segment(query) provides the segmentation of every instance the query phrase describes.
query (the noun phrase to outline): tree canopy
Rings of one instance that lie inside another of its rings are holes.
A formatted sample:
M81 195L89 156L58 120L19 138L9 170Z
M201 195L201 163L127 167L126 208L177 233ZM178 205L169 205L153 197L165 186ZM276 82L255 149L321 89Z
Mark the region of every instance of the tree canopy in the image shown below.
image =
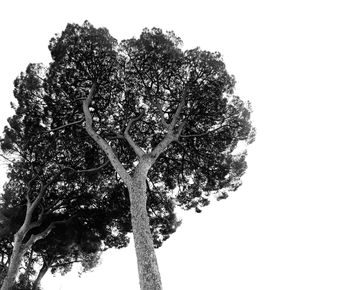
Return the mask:
M166 134L180 106L181 110L173 130L179 132L178 140L172 143L162 152L148 174L152 189L162 190L165 197L177 189L176 197L172 199L185 209L208 204L206 193L216 192L224 188L235 189L240 185L240 178L246 170L245 155L232 156L239 141L252 141L253 132L250 120L250 107L233 93L235 78L228 74L220 53L204 51L198 48L182 51L180 39L171 32L164 33L159 29L144 30L139 39L131 39L118 42L104 29L96 29L86 21L83 26L69 24L65 30L50 41L49 47L53 60L47 72L46 101L48 110L61 112L53 114L56 120L50 124L54 128L70 124L60 132L67 140L73 132L81 131L85 135L83 128L84 117L81 102L88 95L93 83L97 85L96 93L90 105L94 130L111 145L122 164L128 172L132 172L138 159L137 152L150 152L159 144Z
M223 199L240 186L242 176L246 170L245 152L235 152L239 143L250 144L254 139L254 132L250 119L251 107L234 94L235 78L228 73L220 53L206 51L198 48L182 50L182 40L172 32L163 32L160 28L144 29L139 38L132 38L118 42L105 28L95 28L87 21L82 25L68 24L65 30L50 40L49 47L53 61L47 66L32 63L16 80L14 94L18 104L12 106L16 111L5 130L1 146L4 152L15 158L9 172L9 179L2 198L14 208L22 208L25 200L36 205L31 217L39 223L36 228L49 228L42 218L64 215L73 223L58 226L33 247L43 256L54 253L49 241L66 235L56 235L61 229L74 230L77 225L90 227L84 233L97 237L95 242L113 246L126 245L125 234L133 231L138 262L141 289L162 289L153 247L159 247L176 229L179 224L175 214L176 206L201 212L201 207L208 205L212 196ZM15 215L20 224L24 218L25 207ZM58 241L60 255L68 241ZM75 254L67 251L65 259ZM113 241L116 232L122 235ZM102 225L101 230L97 230L97 225Z

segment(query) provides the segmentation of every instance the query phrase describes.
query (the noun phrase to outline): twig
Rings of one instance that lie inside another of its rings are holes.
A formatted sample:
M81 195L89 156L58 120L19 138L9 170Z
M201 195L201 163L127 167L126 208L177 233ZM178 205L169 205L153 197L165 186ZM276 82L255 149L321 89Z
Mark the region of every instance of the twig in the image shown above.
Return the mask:
M227 125L223 125L225 126L221 126L217 128L216 129L201 133L195 134L185 135L181 135L178 137L185 138L196 137L200 137L205 136L209 134L219 130L225 127L230 127Z
M50 132L54 132L69 126L81 123L85 120L84 119L80 119L82 120L79 120L72 122L71 123L60 126L50 130L52 131Z
M71 167L64 167L64 169L72 170L73 171L77 173L89 173L93 172L98 171L105 167L109 164L110 161L108 159L107 161L103 163L103 164L98 167L87 169L77 170Z

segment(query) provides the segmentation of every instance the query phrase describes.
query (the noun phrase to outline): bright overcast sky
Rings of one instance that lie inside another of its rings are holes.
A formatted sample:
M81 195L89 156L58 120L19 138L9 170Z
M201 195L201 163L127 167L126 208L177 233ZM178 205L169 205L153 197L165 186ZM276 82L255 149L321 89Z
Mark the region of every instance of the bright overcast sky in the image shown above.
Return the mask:
M273 290L350 289L350 196L349 184L350 144L349 130L350 78L350 11L346 5L349 1L281 1L234 1L131 1L37 1L0 1L0 81L1 109L0 124L2 128L11 112L9 103L12 99L13 80L31 62L49 62L48 42L51 37L63 30L68 22L82 23L86 18L96 27L105 26L117 40L139 35L144 27L159 27L165 30L172 30L184 40L185 49L199 46L204 49L222 52L229 71L237 78L236 94L252 102L254 111L253 120L258 132L256 141L248 150L248 170L243 179L244 185L226 200L212 204L200 214L189 212L183 216L183 224L157 253L164 289ZM103 289L138 290L138 278L134 250L131 244L128 249L108 251L103 257L102 264L92 272L80 277L74 272L64 277L44 278L44 290Z

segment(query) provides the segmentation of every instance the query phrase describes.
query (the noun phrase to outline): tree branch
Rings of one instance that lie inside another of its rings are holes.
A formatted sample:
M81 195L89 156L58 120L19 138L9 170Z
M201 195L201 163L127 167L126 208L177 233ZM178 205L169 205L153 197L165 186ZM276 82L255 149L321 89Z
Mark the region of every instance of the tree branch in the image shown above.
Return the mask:
M184 138L196 137L200 137L205 136L209 134L219 130L225 127L229 127L228 125L225 125L221 126L217 128L216 129L201 133L195 134L184 135L180 135L179 137Z
M184 126L185 126L185 122L181 123L176 133L174 131L176 125L178 121L183 108L185 105L185 101L187 92L186 88L180 103L177 108L176 111L173 116L170 124L168 128L169 131L167 133L163 140L152 150L151 155L154 159L154 163L158 157L161 153L165 151L167 146L169 146L172 142L177 140L182 131Z
M75 263L79 263L85 261L82 259L76 259L76 260L68 262L53 264L52 267L60 267L68 265Z
M27 232L32 229L41 225L43 221L43 217L45 212L45 208L41 205L39 206L41 206L41 210L37 219L37 221L33 222L30 223L27 228Z
M154 158L154 163L155 161L164 150L165 152L166 147L170 145L171 143L172 142L176 140L176 136L171 132L168 132L167 134L159 144L151 151L150 155Z
M32 203L31 203L29 195L32 189L31 190L31 186L32 184L39 175L40 174L37 174L26 184L28 188L26 193L27 207L28 211L30 207Z
M59 221L53 222L43 231L42 232L35 235L31 235L30 239L26 242L25 247L25 248L29 248L32 245L37 241L46 237L52 230L56 225L61 224L67 223L70 219L63 221Z
M29 193L28 191L26 196L27 200L27 208L25 218L23 223L21 227L18 232L22 232L26 233L31 227L31 221L33 213L36 208L43 197L48 187L56 181L63 171L61 169L52 179L45 184L41 181L40 182L40 191L38 195L36 197L33 202L31 202L29 197ZM37 177L35 177L28 183L30 183Z
M170 124L167 123L165 119L163 110L162 109L161 105L158 100L154 101L151 100L152 105L155 107L156 107L157 110L161 119L161 122L164 129L168 129L170 128Z
M174 129L176 124L178 120L182 110L185 104L185 97L184 95L179 105L178 106L176 111L174 115L170 124L171 131L172 130Z
M135 142L132 138L129 133L129 131L132 125L143 117L144 113L145 112L141 112L137 117L131 119L128 123L126 128L124 132L124 136L125 138L136 154L137 156L141 158L145 153Z
M78 170L71 167L64 167L64 169L72 170L73 171L77 173L90 173L98 171L102 169L107 166L110 162L109 160L106 160L103 164L99 166L94 168Z
M131 182L131 178L115 154L112 148L100 135L96 133L92 126L92 116L89 107L96 89L96 83L94 83L91 89L87 98L83 102L83 109L86 123L85 128L87 132L92 138L100 147L104 151L111 163L114 169L127 184Z
M84 120L85 119L80 119L82 120L78 120L64 125L51 129L51 132L54 132L69 126L82 123Z
M25 247L25 248L29 248L32 245L37 241L41 239L44 239L52 230L56 226L62 224L66 224L72 220L77 215L74 215L69 218L65 220L51 222L49 226L43 231L42 232L35 235L31 235L30 239L26 242Z
M7 157L3 154L0 153L0 157L1 157L7 161L8 162L13 164L14 162L15 164L15 160L12 160Z
M62 174L63 170L61 169L53 176L51 180L50 180L45 184L44 185L42 181L41 184L40 191L38 195L35 199L31 206L31 210L34 211L34 210L37 206L40 201L43 197L48 187L52 185L60 176Z

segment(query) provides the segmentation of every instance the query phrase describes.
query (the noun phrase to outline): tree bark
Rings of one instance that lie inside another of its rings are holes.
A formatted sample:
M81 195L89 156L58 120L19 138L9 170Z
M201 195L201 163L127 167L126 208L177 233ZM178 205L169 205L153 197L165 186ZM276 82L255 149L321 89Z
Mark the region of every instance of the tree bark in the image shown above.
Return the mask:
M130 120L124 133L124 136L139 158L139 163L136 167L132 177L126 170L118 158L115 154L113 149L108 142L99 135L93 128L93 119L89 107L97 86L95 82L90 90L88 97L83 101L83 109L86 121L85 128L87 132L105 153L117 173L128 187L130 199L132 224L138 266L139 280L141 290L162 290L161 280L156 257L154 248L152 235L150 230L149 219L146 206L147 196L146 178L149 170L159 156L171 142L175 140L181 132L182 124L177 135L173 133L176 124L184 104L184 100L182 100L176 111L172 119L171 124L167 125L169 132L150 154L146 154L134 141L129 134L129 130L133 123L142 117L142 115Z
M22 243L23 235L21 234L16 233L15 236L14 240L14 244L12 253L8 270L7 274L2 285L1 290L10 290L14 286L16 279L17 274L24 254L26 250Z
M146 177L136 173L133 175L132 182L128 186L130 198L132 223L133 233L138 266L139 280L141 290L161 290L162 288L161 280L154 248L152 235L150 230L149 221L146 205L147 198L146 191Z

